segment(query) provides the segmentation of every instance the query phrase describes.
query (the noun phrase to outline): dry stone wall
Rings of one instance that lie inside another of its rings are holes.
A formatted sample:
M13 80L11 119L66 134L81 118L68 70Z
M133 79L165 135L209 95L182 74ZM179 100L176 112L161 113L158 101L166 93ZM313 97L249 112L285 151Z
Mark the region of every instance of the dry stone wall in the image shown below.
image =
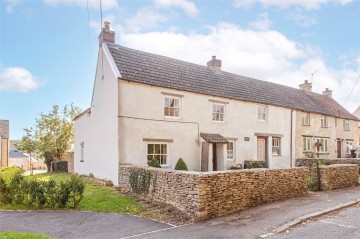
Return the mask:
M121 191L127 193L132 191L130 184L130 173L133 169L138 172L147 170L151 173L152 177L149 189L145 196L156 201L164 202L173 205L196 218L203 219L224 215L244 208L292 197L302 196L307 194L307 178L309 173L307 168L277 169L260 169L240 170L216 172L198 172L176 171L152 168L144 168L127 165L120 165L119 172L119 184Z
M349 187L355 186L359 184L359 166L357 165L339 164L336 165L320 166L320 175L321 189L324 190L331 190L340 188Z

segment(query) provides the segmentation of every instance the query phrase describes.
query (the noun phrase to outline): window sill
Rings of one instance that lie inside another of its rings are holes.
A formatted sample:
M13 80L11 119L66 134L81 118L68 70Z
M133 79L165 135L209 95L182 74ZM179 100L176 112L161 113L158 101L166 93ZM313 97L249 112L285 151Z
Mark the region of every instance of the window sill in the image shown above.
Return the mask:
M181 117L169 116L168 116L162 116L166 119L170 119L179 120L181 119Z
M329 128L329 126L321 126L321 128Z
M213 123L225 123L225 121L216 121L212 120Z
M302 124L302 126L312 126L309 124Z
M350 131L350 129L344 129L344 131Z
M84 162L84 160L80 160L80 162Z
M228 162L235 162L235 159L227 159Z
M167 165L160 165L162 169L163 168L170 168L170 165L166 164Z
M281 157L281 155L272 155L272 157Z

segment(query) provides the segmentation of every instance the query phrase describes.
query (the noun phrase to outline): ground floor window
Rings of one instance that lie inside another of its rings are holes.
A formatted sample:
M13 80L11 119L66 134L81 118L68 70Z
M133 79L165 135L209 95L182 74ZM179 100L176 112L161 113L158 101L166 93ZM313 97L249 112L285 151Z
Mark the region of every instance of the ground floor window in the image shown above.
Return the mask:
M274 137L272 139L272 155L277 156L281 155L280 154L280 138Z
M312 151L311 150L311 138L309 137L303 137L303 151L306 152Z
M235 149L234 141L229 141L227 144L227 159L230 160L235 160L235 151L234 147Z
M319 153L327 153L328 151L328 139L324 138L319 138L315 140L317 141L316 142L320 143L322 145L319 148Z
M353 145L353 141L346 141L346 152L347 154L351 154L352 147Z
M167 165L168 163L168 144L160 143L148 143L147 148L147 157L148 165L152 159L155 158L160 164L161 165Z
M81 142L80 145L80 159L83 163L84 159L84 142Z

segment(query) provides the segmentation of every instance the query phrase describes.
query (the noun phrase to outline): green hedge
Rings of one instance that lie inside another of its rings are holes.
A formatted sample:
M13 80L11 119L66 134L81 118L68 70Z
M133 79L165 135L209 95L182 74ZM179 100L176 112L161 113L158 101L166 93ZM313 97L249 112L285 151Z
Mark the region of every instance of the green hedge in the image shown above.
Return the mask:
M68 205L73 208L76 208L79 204L83 197L83 193L85 188L85 184L83 180L76 176L71 176L70 180L65 182L61 182L58 185L52 178L48 181L42 181L32 177L25 177L20 173L16 173L11 178L8 185L2 177L0 177L0 203L7 204L15 204L19 205L24 204L31 206L36 206L40 208L46 207L49 208L62 208Z
M244 167L245 169L260 168L265 168L267 167L266 162L262 161L249 160L245 160L244 163Z
M181 170L188 171L187 165L186 165L185 161L181 158L180 157L175 167L175 170Z
M58 162L53 162L52 165L52 172L63 172L68 173L68 162L66 161L56 161Z

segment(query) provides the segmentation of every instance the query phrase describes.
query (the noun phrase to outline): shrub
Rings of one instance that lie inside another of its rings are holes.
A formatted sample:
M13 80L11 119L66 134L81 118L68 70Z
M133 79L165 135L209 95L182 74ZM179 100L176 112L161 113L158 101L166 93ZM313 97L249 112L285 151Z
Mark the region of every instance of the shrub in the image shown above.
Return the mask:
M309 189L311 191L317 191L317 187L318 188L316 183L313 177L314 176L309 175L307 179L308 190Z
M133 193L148 193L151 181L151 176L152 178L151 172L148 170L137 170L133 168L131 170L130 168L129 182Z
M149 164L150 167L161 168L161 166L158 160L154 157L153 157Z
M16 173L13 177L8 187L9 187L9 194L11 195L12 199L13 202L17 204L22 204L27 194L27 184L23 177L20 173Z
M114 185L112 181L110 180L106 180L105 182L105 186L110 187L112 187Z
M60 182L60 185L58 189L57 188L56 196L56 200L59 206L59 207L64 208L66 205L69 199L70 192L69 187L67 182Z
M188 171L187 165L186 165L185 161L181 158L180 157L175 167L175 170L181 170Z
M88 177L92 178L96 178L95 177L93 173L89 173Z
M66 161L56 161L58 162L53 162L52 165L52 172L63 172L67 173L68 171L68 162Z
M305 157L308 158L315 158L315 153L313 152L307 152L306 154L305 152Z
M19 167L15 166L10 166L12 167L7 167L2 169L0 172L0 178L2 178L5 182L7 186L9 185L13 177L17 174L21 174L25 171Z
M82 199L85 186L85 185L84 181L80 178L73 175L70 180L67 184L68 184L70 194L69 195L70 203L71 203L73 208L76 208Z
M44 182L44 194L46 202L47 205L51 208L55 208L58 201L57 196L57 187L56 182L52 179L48 180L50 181Z
M7 186L5 181L4 179L0 177L0 202L4 204L11 204L12 202L12 198L9 191L8 186Z
M244 167L245 169L260 168L266 168L266 162L262 161L249 160L245 160L244 163Z

